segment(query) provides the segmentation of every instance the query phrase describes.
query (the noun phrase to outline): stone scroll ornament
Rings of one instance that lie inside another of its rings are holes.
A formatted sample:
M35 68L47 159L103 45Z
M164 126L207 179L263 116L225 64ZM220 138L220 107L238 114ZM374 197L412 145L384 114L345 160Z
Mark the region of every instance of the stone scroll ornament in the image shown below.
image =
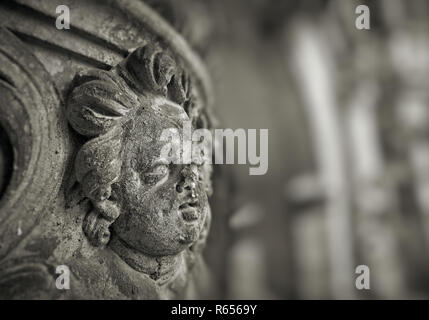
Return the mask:
M67 129L65 120L60 108L61 102L50 76L43 66L21 41L5 28L0 27L0 295L5 298L34 297L27 292L39 291L38 297L44 297L43 293L52 290L52 278L50 278L48 269L53 269L40 255L38 251L22 247L39 223L45 219L48 206L54 199L60 187L65 167L65 161L67 150Z

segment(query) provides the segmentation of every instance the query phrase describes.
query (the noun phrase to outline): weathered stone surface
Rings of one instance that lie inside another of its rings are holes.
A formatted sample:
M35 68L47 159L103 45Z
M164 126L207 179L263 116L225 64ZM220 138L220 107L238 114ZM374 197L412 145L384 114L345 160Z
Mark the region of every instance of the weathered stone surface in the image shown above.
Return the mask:
M193 163L185 165L167 164L159 158L164 143L159 139L163 129L174 127L181 129L185 121L192 121L193 126L211 128L211 118L209 112L212 102L209 79L202 63L186 42L165 20L141 1L124 0L116 1L63 1L71 10L71 29L62 31L55 28L55 1L30 1L19 0L1 4L0 17L4 22L0 29L0 208L0 297L10 299L28 298L151 299L209 297L209 276L201 255L210 227L211 215L208 197L211 191L211 166ZM71 272L70 290L60 290L55 286L56 268L60 265L68 266Z

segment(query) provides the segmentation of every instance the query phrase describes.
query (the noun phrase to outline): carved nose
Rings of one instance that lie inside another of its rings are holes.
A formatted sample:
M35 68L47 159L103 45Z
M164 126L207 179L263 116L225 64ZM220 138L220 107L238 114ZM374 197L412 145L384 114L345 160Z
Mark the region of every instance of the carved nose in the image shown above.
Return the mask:
M191 193L191 197L196 197L195 192L198 180L198 175L199 175L197 166L193 164L186 166L181 170L182 179L177 186L176 189L179 193L183 192L184 190L192 192Z

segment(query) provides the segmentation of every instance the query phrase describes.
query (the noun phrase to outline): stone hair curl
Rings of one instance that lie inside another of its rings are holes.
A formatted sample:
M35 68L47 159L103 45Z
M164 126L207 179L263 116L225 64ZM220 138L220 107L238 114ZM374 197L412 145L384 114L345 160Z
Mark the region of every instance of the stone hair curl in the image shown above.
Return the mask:
M119 215L119 209L113 201L109 200L112 191L111 186L120 178L121 162L121 150L122 128L121 123L127 114L137 102L137 98L126 86L124 81L119 77L113 75L109 72L98 70L91 70L83 75L78 75L75 79L75 86L68 99L67 116L70 124L76 132L91 139L84 144L78 152L75 161L75 171L76 179L80 184L84 195L92 201L93 208L86 216L83 223L83 231L93 245L98 246L104 245L110 240L110 233L109 228Z
M123 124L130 119L148 92L166 97L177 103L182 105L189 114L191 110L186 110L191 105L195 105L190 96L190 80L177 66L173 58L154 46L148 45L134 51L125 61L109 71L97 70L90 70L75 77L67 102L67 117L70 124L77 133L89 139L78 151L75 161L75 175L85 197L89 198L93 206L91 210L86 216L83 223L83 230L92 245L99 246L107 244L110 238L109 226L116 220L120 213L115 201L111 200L112 190L112 185L119 180L121 171L121 154L123 130Z

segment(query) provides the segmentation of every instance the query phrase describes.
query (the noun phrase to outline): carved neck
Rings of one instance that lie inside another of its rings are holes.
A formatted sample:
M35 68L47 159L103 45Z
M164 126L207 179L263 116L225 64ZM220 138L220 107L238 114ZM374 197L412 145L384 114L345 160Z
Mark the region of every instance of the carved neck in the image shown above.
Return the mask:
M161 285L175 278L176 274L184 267L184 261L182 253L174 256L163 256L159 257L155 256L150 256L130 247L121 239L116 235L112 235L111 241L109 243L109 247L125 262L132 268L147 275Z

